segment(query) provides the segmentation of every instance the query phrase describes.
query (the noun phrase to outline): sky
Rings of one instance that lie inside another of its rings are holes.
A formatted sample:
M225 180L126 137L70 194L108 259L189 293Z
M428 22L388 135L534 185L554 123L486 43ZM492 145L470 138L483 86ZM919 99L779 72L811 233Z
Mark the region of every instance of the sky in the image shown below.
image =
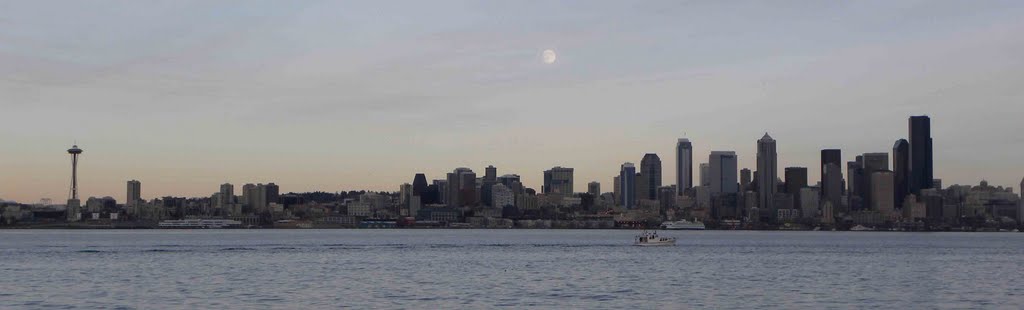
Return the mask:
M397 190L419 171L436 180L457 167L469 167L481 174L487 165L522 176L525 185L540 189L543 170L556 166L575 167L575 189L582 192L589 181L599 181L607 192L622 162L639 162L646 152L661 155L665 186L675 180L674 147L678 137L692 140L696 162L704 162L711 150L736 150L741 168L755 168L756 141L766 132L778 141L779 171L788 166L807 166L812 184L817 181L820 148L842 148L844 161L864 152L890 152L895 139L906 138L909 115L931 115L936 177L946 185L989 183L1017 187L1024 174L1024 121L1024 1L206 1L0 1L0 199L31 203L47 197L58 203L67 200L71 166L66 149L76 143L84 150L79 165L80 196L111 196L124 201L127 180L141 180L143 197L211 195L224 182L236 184L276 182L285 191ZM557 62L546 65L540 56L545 49L557 51Z

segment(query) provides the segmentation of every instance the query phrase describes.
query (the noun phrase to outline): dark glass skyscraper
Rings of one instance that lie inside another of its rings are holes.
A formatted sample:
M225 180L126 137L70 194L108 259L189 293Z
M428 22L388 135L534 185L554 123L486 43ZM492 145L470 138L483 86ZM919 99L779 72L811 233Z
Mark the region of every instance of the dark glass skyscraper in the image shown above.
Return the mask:
M427 178L426 180L425 174L421 173L417 173L414 178L412 186L413 195L423 197L428 187Z
M806 167L786 167L784 170L784 177L786 193L790 194L793 198L794 206L779 206L777 207L798 208L801 204L800 190L808 186L808 173Z
M827 179L826 177L825 166L828 164L834 164L839 167L843 166L841 155L841 149L821 149L820 168L820 180L822 184L822 188L826 188L825 180Z
M908 141L904 139L899 139L894 143L892 157L894 177L894 196L896 208L902 208L904 200L910 189L909 185L910 169L909 163L910 159L910 146Z
M626 162L620 167L619 184L620 197L616 197L619 201L621 205L627 209L632 209L635 207L636 199L636 169L634 164Z
M676 147L676 183L677 195L683 195L684 191L693 187L693 164L692 143L687 139L683 138L678 140Z
M640 199L657 200L658 198L658 188L660 188L662 183L662 171L660 158L657 154L651 153L646 153L642 159L641 164L641 174L645 181L641 183L645 185L642 193L637 193L640 195Z
M933 188L933 150L932 139L930 133L930 118L927 116L911 116L909 120L910 171L909 187L911 193L919 196L922 189Z

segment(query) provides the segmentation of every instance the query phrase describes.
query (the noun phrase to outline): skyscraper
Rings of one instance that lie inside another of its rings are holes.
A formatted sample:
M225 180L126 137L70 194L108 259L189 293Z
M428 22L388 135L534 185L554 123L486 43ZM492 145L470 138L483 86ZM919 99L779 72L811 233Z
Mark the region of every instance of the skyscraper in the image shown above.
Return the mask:
M619 184L620 187L619 192L621 193L620 198L620 202L622 206L628 209L632 209L635 207L636 199L636 169L633 163L627 162L620 166Z
M833 163L828 163L823 168L825 172L825 178L822 182L822 193L823 203L826 202L835 207L842 205L842 186L843 178L841 165Z
M483 181L486 182L495 182L497 177L496 171L496 167L492 166L494 165L489 165L489 166L485 168L485 175Z
M256 192L256 185L250 183L243 185L242 190L242 199L241 203L246 206L250 208L255 208L257 203Z
M873 180L872 176L875 171L889 171L889 154L885 153L864 153L861 158L863 178L862 181L864 191L861 196L867 204L872 202Z
M573 178L574 168L565 168L557 166L543 172L544 182L542 192L545 194L557 193L567 195L571 195L575 192L573 190L574 176Z
M806 167L786 167L784 170L784 177L786 193L790 194L793 198L794 206L789 207L795 209L802 205L802 189L808 187L808 172ZM816 196L815 200L817 200Z
M828 187L824 184L826 179L825 172L825 166L830 163L834 164L839 167L842 167L841 149L821 149L820 167L820 177L819 181L822 183L821 187L823 188ZM826 194L822 191L822 197Z
M128 207L133 207L137 206L141 200L141 182L136 180L131 180L127 182L127 195L125 205Z
M451 207L473 206L476 202L476 175L470 168L461 167L456 169L451 173L447 173L447 204Z
M588 193L595 197L599 197L601 194L600 183L596 181L595 181L588 183Z
M909 120L910 170L909 187L911 193L919 196L922 189L933 188L933 150L932 139L930 133L930 118L927 116L911 116Z
M660 157L656 154L652 153L646 153L642 159L641 164L641 174L645 182L643 182L644 185L642 193L638 193L641 199L656 200L658 199L658 188L660 188L662 184L662 170Z
M757 143L757 179L759 208L762 210L774 210L774 196L777 190L777 160L776 141L766 133Z
M893 189L894 183L894 176L893 172L886 170L875 170L870 175L870 203L871 209L878 212L887 217L894 212L894 193Z
M906 196L909 192L909 186L910 168L909 164L910 156L910 146L908 141L904 139L898 139L893 146L892 161L892 166L894 174L894 192L895 206L901 209Z
M739 191L744 192L750 190L751 186L751 170L746 168L744 168L740 170L740 186Z
M729 194L738 192L737 170L737 154L733 151L712 151L709 157L709 161L710 165L709 170L710 186L709 191L710 195Z
M692 146L691 142L687 138L682 138L678 140L676 147L676 183L677 195L681 196L685 190L693 187L693 174L692 167L693 163Z
M226 183L220 186L219 197L219 201L216 202L218 206L224 207L229 205L233 203L234 197L234 188L232 184Z
M710 165L707 163L701 163L699 166L699 176L701 184L699 185L707 187L711 185L710 172Z
M424 197L428 187L427 179L424 173L417 173L414 178L412 185L412 194L415 196Z

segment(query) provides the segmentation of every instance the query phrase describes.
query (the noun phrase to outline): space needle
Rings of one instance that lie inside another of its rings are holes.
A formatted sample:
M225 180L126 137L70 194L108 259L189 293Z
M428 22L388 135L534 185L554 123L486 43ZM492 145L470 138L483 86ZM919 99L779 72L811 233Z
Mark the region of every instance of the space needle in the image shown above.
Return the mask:
M67 217L72 220L77 220L78 210L80 206L80 201L78 197L77 176L77 168L78 156L84 151L76 145L72 145L74 146L66 151L72 156L72 178L71 182L70 195L67 206Z

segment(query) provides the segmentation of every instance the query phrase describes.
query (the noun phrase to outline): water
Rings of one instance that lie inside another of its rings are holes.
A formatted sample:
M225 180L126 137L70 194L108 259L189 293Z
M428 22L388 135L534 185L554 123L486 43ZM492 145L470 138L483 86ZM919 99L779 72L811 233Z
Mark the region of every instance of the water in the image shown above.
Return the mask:
M0 230L0 308L262 308L301 309L342 307L432 309L469 308L798 308L993 308L1024 309L1024 233L731 232L662 232L680 238L679 247L643 248L629 246L635 231L551 230L107 230Z

